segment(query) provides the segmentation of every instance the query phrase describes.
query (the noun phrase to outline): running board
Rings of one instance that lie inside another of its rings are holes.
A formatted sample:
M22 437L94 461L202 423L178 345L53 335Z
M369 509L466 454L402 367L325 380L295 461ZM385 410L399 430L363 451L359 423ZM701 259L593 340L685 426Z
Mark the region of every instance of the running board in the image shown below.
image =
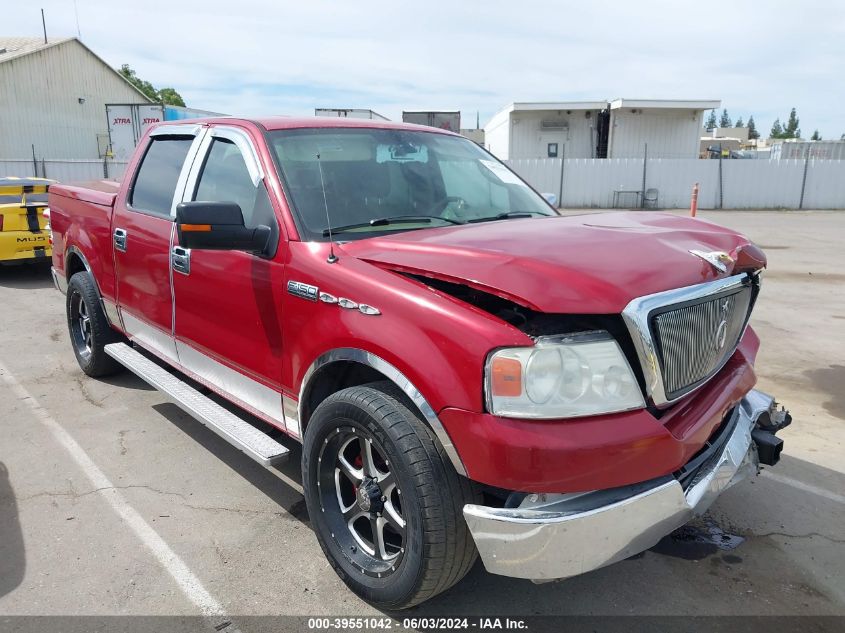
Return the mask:
M123 343L115 343L104 346L106 353L153 387L168 397L168 399L250 457L265 466L272 466L285 460L289 455L289 450L268 435L210 399L128 345Z

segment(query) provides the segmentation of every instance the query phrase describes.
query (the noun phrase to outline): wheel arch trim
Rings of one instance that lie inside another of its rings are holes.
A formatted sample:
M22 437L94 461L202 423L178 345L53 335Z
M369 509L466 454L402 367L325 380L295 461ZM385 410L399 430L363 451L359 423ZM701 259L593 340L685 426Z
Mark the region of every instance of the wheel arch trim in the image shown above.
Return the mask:
M70 281L70 267L68 263L72 257L78 257L82 263L86 271L91 277L94 283L95 290L99 299L106 318L110 325L124 331L123 324L118 311L116 303L105 299L102 294L98 281L87 259L80 249L76 245L71 245L66 250L64 261L65 261L64 277L68 285Z
M352 362L361 364L371 368L384 375L409 397L420 412L442 446L453 466L460 475L467 476L466 469L445 428L433 408L415 385L395 366L373 353L357 348L337 348L326 352L317 357L306 371L301 382L297 411L298 425L301 429L305 425L304 410L305 398L318 371L328 365L339 362Z

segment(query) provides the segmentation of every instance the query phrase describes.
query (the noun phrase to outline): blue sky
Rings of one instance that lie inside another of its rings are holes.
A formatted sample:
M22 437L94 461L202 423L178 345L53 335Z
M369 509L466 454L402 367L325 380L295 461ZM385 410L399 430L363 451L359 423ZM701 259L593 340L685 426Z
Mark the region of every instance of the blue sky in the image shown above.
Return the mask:
M796 106L805 138L817 127L825 138L839 138L845 131L845 118L839 105L845 93L842 69L845 58L845 3L815 0L724 1L644 0L633 2L499 1L356 2L328 0L258 2L249 0L118 3L104 0L76 0L82 40L112 65L131 64L140 76L158 86L175 86L190 106L233 114L312 114L315 107L366 107L398 120L403 109L462 110L464 127L473 127L478 111L482 122L511 101L647 98L720 99L732 117L754 115L759 131L767 133L775 117L783 119ZM19 7L4 12L3 35L40 35L40 5L45 8L50 36L75 36L78 30L73 0L44 0L36 4L12 0Z

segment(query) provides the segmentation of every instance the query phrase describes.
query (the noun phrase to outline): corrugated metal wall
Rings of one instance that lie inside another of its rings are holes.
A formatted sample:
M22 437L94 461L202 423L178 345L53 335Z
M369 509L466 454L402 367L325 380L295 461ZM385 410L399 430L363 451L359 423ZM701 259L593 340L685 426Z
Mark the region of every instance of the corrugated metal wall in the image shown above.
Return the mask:
M720 186L719 161L692 159L657 159L646 162L646 189L657 188L659 208L684 208L689 206L693 183L700 184L699 207L703 209L783 208L794 209L801 204L802 182L804 186L803 209L845 209L845 161L809 161L806 165L807 177L804 183L805 161L791 160L770 161L752 160L722 160L721 191ZM565 159L563 163L563 183L559 206L573 208L613 208L615 191L641 191L643 180L643 159ZM559 194L561 190L561 159L522 159L505 161L509 166L540 192ZM617 206L636 206L636 196L620 195Z
M609 152L609 158L643 158L644 148L648 142L648 156L654 158L698 158L703 114L699 111L683 110L646 110L635 113L626 108L611 110L611 132Z
M5 62L0 67L0 159L31 159L33 143L37 158L64 159L97 159L99 155L97 135L108 133L105 109L105 103L145 103L144 98L76 40L70 41Z
M562 152L565 143L567 158L593 158L595 141L591 130L597 118L597 111L592 111L589 120L585 115L585 111L581 110L568 115L563 112L545 111L520 112L512 114L509 157L513 159L547 157L547 143L558 143L558 151ZM542 129L541 125L542 121L557 122L568 127L564 130Z

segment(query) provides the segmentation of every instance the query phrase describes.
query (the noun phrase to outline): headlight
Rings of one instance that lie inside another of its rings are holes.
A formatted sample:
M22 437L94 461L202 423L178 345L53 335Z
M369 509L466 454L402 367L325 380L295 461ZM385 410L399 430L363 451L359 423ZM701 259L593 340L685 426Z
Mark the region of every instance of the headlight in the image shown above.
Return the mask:
M642 394L631 368L618 344L607 332L598 331L576 334L538 338L534 347L508 348L492 352L486 365L485 386L488 408L492 414L508 417L539 418L543 419L576 417L631 410L645 407Z

